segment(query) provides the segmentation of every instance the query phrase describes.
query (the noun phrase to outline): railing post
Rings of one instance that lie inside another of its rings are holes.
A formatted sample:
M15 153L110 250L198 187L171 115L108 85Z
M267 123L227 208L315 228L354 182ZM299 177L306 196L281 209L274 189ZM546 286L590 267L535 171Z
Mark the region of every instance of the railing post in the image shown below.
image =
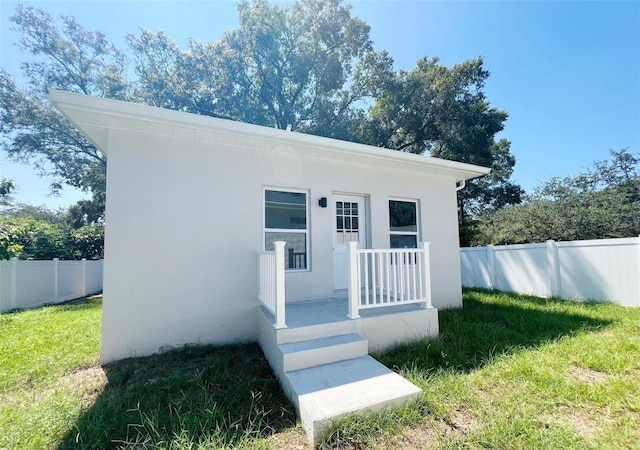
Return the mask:
M359 307L360 299L359 278L360 274L358 270L358 260L357 247L358 243L351 240L348 244L348 278L349 276L348 292L349 312L347 317L351 319L359 319Z
M431 289L430 270L430 242L421 242L420 246L423 250L423 275L425 291L426 307L428 308L432 307Z
M286 242L284 241L274 241L275 257L275 297L276 295L275 304L275 329L286 328L285 313L285 253L284 253Z

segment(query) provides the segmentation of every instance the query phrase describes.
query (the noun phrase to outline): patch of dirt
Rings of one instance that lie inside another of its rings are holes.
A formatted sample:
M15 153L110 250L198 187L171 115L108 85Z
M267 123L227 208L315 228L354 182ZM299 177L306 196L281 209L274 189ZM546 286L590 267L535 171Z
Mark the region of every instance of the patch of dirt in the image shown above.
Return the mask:
M463 407L455 410L451 418L448 422L452 429L465 435L470 434L479 428L480 424L476 417L472 413L469 409Z
M433 424L427 423L424 423L410 427L405 427L400 435L386 436L379 438L376 442L376 447L383 449L396 449L400 450L409 449L435 449L440 447L439 442L439 432Z
M273 447L281 449L298 450L307 450L312 448L307 439L305 432L302 429L298 428L278 432L267 438L267 442L273 445Z
M45 398L53 395L59 391L83 391L83 396L82 400L85 405L92 405L103 391L107 383L107 378L103 369L99 366L90 366L92 367L78 368L73 370L62 376L52 385L39 394L39 398Z
M586 383L591 385L596 384L600 384L608 380L609 375L603 372L591 369L575 366L571 366L569 369L569 374L578 381Z
M584 411L566 406L561 406L558 411L558 412L548 417L544 426L549 427L553 424L560 424L573 428L578 436L588 441L593 441L600 430L593 418L586 413Z

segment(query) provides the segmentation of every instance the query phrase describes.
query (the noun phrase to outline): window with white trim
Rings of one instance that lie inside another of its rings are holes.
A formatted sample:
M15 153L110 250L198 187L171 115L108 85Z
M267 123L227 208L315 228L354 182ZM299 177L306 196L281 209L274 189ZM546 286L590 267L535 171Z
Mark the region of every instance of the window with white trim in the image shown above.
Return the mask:
M265 189L264 194L265 209L264 216L264 231L265 252L274 250L273 242L278 241L285 241L285 270L308 270L308 259L307 255L308 243L308 194L303 191L296 191Z
M417 201L407 200L389 200L390 245L390 248L417 248L418 238Z

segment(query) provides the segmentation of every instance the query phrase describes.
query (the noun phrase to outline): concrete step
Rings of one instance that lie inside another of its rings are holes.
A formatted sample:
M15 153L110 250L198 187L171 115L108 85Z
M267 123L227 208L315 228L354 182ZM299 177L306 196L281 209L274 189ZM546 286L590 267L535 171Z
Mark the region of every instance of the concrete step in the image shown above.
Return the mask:
M305 326L285 328L276 330L276 334L277 344L283 344L294 343L303 341L356 333L356 321L352 320L345 320L341 321Z
M358 334L353 333L351 334L341 335L303 341L292 343L280 344L279 347L283 357L283 368L284 372L294 371L345 360L359 358L368 354L368 340Z
M284 373L287 389L297 408L303 425L311 442L318 443L331 422L351 413L363 413L369 410L387 407L400 407L409 401L420 399L422 390L369 356Z

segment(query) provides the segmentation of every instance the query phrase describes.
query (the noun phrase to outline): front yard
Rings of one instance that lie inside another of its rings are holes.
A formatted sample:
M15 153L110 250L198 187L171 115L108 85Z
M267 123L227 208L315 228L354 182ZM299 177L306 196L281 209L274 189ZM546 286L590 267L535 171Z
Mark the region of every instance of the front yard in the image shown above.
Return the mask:
M326 447L359 448L640 448L640 309L627 309L609 304L581 303L467 289L464 309L440 312L441 338L405 345L377 357L426 391L423 400L400 411L375 413L363 418L350 418L337 425ZM284 397L257 345L218 347L191 347L151 357L121 362L103 369L98 366L101 302L98 298L0 316L0 449L73 448L152 448L173 449L220 448L307 448L303 431L296 426L293 408Z

